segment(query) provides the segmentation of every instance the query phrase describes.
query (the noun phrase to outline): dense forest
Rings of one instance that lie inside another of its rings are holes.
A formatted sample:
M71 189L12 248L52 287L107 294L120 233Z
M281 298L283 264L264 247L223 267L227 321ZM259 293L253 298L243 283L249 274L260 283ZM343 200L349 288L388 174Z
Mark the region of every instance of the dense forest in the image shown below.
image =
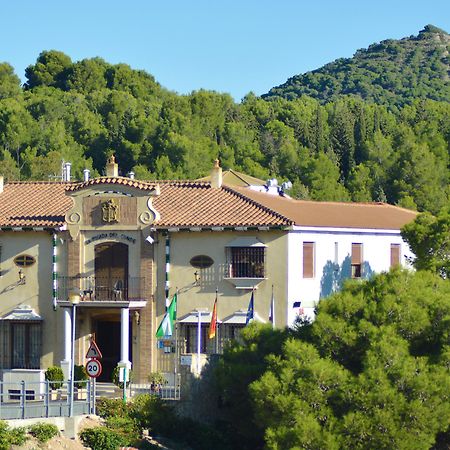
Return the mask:
M73 62L69 56L54 50L42 52L26 70L26 82L23 86L9 63L0 63L0 151L1 171L7 180L26 179L58 179L62 160L72 162L74 175L80 180L85 167L92 169L94 175L102 174L108 156L114 152L124 175L132 169L140 179L195 178L207 175L214 159L219 157L224 168L232 168L263 179L275 177L281 181L290 180L293 184L291 195L306 199L352 201L382 201L436 213L448 202L449 190L450 107L447 83L430 85L430 93L418 88L415 98L406 95L401 107L374 103L353 95L333 95L330 102L311 91L297 98L287 99L277 96L264 99L250 93L238 104L227 94L201 90L187 95L179 95L164 88L148 73L131 69L127 64L111 65L99 57ZM379 44L376 55L392 55L390 48L409 40ZM440 79L443 67L437 62L429 67L428 79ZM415 48L426 54L430 38L415 38ZM429 27L421 35L441 36L442 32ZM371 48L357 52L369 60L375 51ZM405 80L410 75L403 69ZM422 86L418 77L416 86Z
M450 101L450 86L449 82L450 60L449 54L450 44L450 36L445 31L428 24L418 35L398 40L389 39L372 45L367 49L359 49L352 58L341 58L316 70L290 78L286 83L271 89L265 98L280 96L289 99L297 98L304 94L318 99L323 103L335 100L341 95L355 95L378 104L400 106L411 103L417 98L427 98L440 101Z

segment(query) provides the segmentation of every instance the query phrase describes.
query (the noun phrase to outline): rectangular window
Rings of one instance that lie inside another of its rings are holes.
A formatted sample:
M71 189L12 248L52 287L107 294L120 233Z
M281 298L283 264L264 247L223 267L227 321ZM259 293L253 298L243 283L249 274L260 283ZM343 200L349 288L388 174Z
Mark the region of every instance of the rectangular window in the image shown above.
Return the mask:
M363 245L360 243L352 243L351 263L352 273L352 278L361 278L362 276L363 251Z
M400 244L391 244L390 247L390 268L400 265L401 261L400 260Z
M315 274L315 242L303 242L303 278L314 278Z
M265 247L227 247L227 255L229 271L229 278L265 278Z
M41 323L11 322L10 327L11 350L10 357L11 363L11 368L36 369L40 369L41 339Z
M192 324L186 325L185 331L186 345L186 353L198 353L197 342L198 328L198 324ZM201 324L201 344L200 353L206 353L207 341L207 332L210 324Z

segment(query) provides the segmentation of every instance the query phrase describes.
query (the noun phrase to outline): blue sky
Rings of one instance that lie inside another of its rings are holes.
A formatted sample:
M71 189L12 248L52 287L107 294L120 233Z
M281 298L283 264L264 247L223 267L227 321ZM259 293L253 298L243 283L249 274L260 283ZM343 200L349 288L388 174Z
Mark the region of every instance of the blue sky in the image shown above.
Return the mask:
M23 0L19 2L4 1L0 10L0 61L8 61L23 80L26 66L34 63L42 50L56 49L68 54L73 61L98 56L111 63L123 62L136 69L143 69L152 74L164 87L184 94L201 88L230 93L238 101L250 91L260 95L294 75L315 69L340 57L351 57L356 50L388 38L395 39L417 34L423 26L430 23L450 32L450 1L446 0L346 0L272 0L189 0L130 0L126 1L82 0L71 1L51 0Z

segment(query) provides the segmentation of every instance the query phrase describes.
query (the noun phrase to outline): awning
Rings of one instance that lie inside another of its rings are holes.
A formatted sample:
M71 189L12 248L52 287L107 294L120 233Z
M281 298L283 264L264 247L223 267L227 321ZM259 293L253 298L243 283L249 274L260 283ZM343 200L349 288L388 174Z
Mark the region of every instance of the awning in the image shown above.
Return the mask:
M246 324L247 316L247 310L238 310L240 311L236 311L232 314L223 319L221 323L224 324ZM254 320L261 323L266 323L265 319L264 321L255 311L254 316Z
M9 313L1 318L1 320L24 321L43 321L42 317L37 314L29 305L20 305Z
M268 247L258 239L255 237L239 237L226 244L226 247Z
M196 311L191 311L191 312L181 317L176 321L179 323L198 323L198 312ZM211 312L207 311L202 311L201 316L201 323L207 323L209 324L211 320Z

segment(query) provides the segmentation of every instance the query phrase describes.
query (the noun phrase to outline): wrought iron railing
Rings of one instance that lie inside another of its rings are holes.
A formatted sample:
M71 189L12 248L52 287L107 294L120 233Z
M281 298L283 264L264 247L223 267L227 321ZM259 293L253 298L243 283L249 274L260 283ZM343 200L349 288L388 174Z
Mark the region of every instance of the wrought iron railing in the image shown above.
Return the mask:
M144 277L129 277L125 280L111 277L84 276L82 275L73 277L58 277L57 282L57 299L61 301L67 300L71 292L76 291L80 293L83 301L128 301L145 300L144 289Z

